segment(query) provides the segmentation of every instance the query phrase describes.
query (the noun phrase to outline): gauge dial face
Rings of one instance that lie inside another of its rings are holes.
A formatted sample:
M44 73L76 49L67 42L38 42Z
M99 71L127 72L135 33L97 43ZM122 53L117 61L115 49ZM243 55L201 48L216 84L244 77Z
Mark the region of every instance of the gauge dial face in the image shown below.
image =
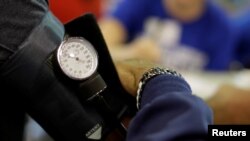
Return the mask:
M93 47L86 39L82 38L71 37L62 42L62 43L58 49L57 52L57 59L59 63L59 65L64 73L71 78L77 80L83 80L91 76L96 71L98 64L98 56L94 48Z

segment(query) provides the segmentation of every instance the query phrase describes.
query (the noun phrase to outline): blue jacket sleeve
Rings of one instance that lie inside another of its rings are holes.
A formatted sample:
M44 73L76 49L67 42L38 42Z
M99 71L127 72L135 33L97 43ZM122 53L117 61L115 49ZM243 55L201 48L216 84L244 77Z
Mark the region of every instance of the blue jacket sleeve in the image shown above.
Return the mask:
M212 124L212 115L211 111L208 107L200 98L193 96L191 90L189 86L183 79L172 76L164 75L158 76L149 81L145 87L144 91L142 95L141 108L131 123L129 127L127 141L154 141L191 140L205 140L207 133L208 124Z

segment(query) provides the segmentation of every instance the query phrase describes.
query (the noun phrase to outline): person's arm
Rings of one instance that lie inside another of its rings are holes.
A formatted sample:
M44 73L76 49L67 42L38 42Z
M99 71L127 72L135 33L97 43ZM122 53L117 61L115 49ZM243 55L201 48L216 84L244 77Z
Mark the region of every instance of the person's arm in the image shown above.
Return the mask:
M152 141L183 140L205 140L207 135L208 129L208 124L212 124L212 117L211 112L207 105L200 99L192 95L191 89L187 83L182 79L174 76L168 75L157 76L157 77L150 80L146 86L142 95L141 108L138 112L134 119L131 123L129 127L127 141L134 141L143 140Z
M250 89L247 89L243 88L233 85L224 84L219 87L214 96L208 99L207 100L208 105L213 109L214 115L214 123L217 124L238 124L240 125L245 124L249 124L250 122L250 111L249 107L250 95Z
M98 22L100 26L106 42L109 48L110 53L113 59L113 60L120 61L130 59L144 59L146 60L158 62L160 59L160 50L159 48L154 41L149 38L138 38L129 43L126 43L127 37L127 31L126 29L118 19L112 18L106 18L108 19L103 19Z
M127 34L126 28L125 28L119 20L113 17L108 17L106 18L101 18L103 19L99 20L99 24L102 31L102 33L104 36L105 40L108 45L112 45L109 47L115 47L126 42Z
M109 50L113 59L116 60L125 60L131 58L133 58L137 54L134 48L129 45L125 45L127 37L127 33L126 29L118 19L109 17L110 18L104 18L99 21L99 24L100 26L106 42L109 48Z
M132 0L127 0L119 3L115 8L110 15L104 17L99 20L99 24L112 57L115 60L122 60L138 58L153 61L159 61L160 55L160 51L158 47L155 42L149 38L141 37L137 38L140 31L143 26L145 20L148 16L147 10L151 2L148 0L147 1L143 0L134 1Z
M129 126L127 140L130 141L141 141L145 140L150 141L159 141L176 140L174 139L183 140L205 140L208 132L208 125L212 123L212 115L211 111L204 101L197 97L193 95L191 89L189 85L184 79L179 77L167 74L157 76L148 81L145 86L142 92L141 107ZM132 95L136 96L136 92L138 85L139 80L144 73L148 69L156 66L156 64L150 63L143 61L130 60L130 61L121 62L117 62L116 66L119 73L120 78L123 85Z
M0 17L0 63L2 63L12 54L16 51L18 50L18 48L27 37L37 25L41 22L42 18L46 13L48 9L46 0L42 0L30 1L32 0L25 1L13 0L15 1L7 0L1 0L0 3L0 10L1 8ZM35 11L36 12L31 12L31 11Z

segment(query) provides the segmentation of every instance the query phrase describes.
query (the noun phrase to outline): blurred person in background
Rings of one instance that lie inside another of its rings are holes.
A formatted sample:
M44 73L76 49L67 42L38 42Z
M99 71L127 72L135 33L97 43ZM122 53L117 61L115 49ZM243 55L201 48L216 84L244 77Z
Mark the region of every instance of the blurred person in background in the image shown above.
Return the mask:
M159 61L163 64L179 70L229 70L232 59L234 48L234 35L232 27L224 11L222 10L209 0L154 0L139 0L135 1L131 0L121 0L113 11L107 16L100 20L100 25L105 38L107 42L113 58L120 60L131 58L141 58L154 61Z
M221 6L226 12L229 16L232 22L235 29L236 39L236 47L234 63L232 63L232 68L236 69L237 70L246 68L250 68L250 25L249 27L250 22L250 18L249 14L250 10L250 1L248 0L213 0L213 1Z
M235 62L234 68L239 70L235 72L234 76L231 76L231 81L229 78L231 84L229 84L228 80L223 83L218 89L215 93L214 96L207 100L207 102L214 111L214 122L217 124L250 124L250 111L249 107L250 97L250 69L249 71L250 65L250 17L249 15L250 9L246 10L243 8L248 6L244 0L240 1L235 1L239 3L242 2L246 5L241 5L238 11L234 12L238 15L234 15L231 17L237 36L236 48L235 55Z

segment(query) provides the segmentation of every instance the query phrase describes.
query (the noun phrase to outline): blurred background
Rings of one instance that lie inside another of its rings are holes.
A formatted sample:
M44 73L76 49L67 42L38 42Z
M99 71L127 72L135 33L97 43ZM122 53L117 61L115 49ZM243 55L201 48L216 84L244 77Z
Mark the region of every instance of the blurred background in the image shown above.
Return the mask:
M235 104L241 103L241 105L231 105L239 109L250 109L247 104L242 106L242 101L247 103L250 102L250 98L248 94L250 95L250 71L249 73L250 64L250 0L206 0L212 2L218 6L228 16L233 29L234 35L233 40L236 41L232 44L234 47L233 55L231 56L230 66L226 69L221 70L219 69L203 69L188 71L181 69L180 70L192 87L194 94L208 101L215 113L215 123L236 123L250 124L250 111L242 111L242 117L238 113L238 118L228 119L224 119L227 117L233 117L237 111L229 111L232 113L224 113L218 109L230 107L227 102ZM66 23L88 12L93 13L96 17L97 21L104 19L110 16L112 12L116 10L124 0L64 0L56 1L50 0L50 7L52 11L58 18L61 22ZM25 135L25 141L53 141L42 129L38 124L29 117L28 116ZM171 23L169 32L163 34L170 38L170 42L176 38L168 35L171 33L176 34L173 30L177 27ZM236 102L230 102L228 97L224 98L228 91L235 92L232 96L231 100L238 98ZM168 55L172 57L177 57L177 59L182 60L182 56L175 56L172 54L174 56ZM166 64L162 64L168 66L172 64L171 60ZM223 58L217 58L215 62L225 59ZM240 97L241 93L248 95L246 96ZM221 57L223 57L224 51L221 52ZM108 42L108 46L112 46L113 45ZM185 54L191 52L185 50ZM105 38L107 34L103 31ZM209 21L213 23L218 21ZM227 42L222 39L222 42ZM193 56L193 51L190 55ZM198 60L191 60L194 62ZM222 95L223 97L216 97ZM203 55L199 58L202 59ZM101 23L99 27L102 27ZM218 28L218 34L220 32ZM176 31L180 32L179 29Z
M62 0L62 2L50 1L50 6L54 13L56 15L64 22L80 15L81 15L86 12L91 12L95 14L98 18L104 15L108 12L115 8L118 2L123 0L71 0L73 1L66 0ZM250 0L210 0L213 1L223 8L230 16L235 17L239 16L250 9ZM71 12L65 12L68 8Z
M229 15L233 17L242 16L240 15L248 11L250 7L250 1L248 0L212 0L216 3L217 3L222 6Z

